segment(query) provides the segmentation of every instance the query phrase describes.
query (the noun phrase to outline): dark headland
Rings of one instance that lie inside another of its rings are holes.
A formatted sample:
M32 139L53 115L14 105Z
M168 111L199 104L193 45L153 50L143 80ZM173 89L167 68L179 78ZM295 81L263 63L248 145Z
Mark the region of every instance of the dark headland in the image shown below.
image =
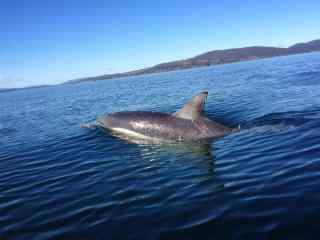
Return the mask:
M255 46L249 47L210 51L188 59L181 60L164 63L159 64L152 67L142 69L128 72L112 74L108 74L97 76L78 79L72 80L66 83L76 83L88 81L104 80L109 79L126 77L152 73L165 72L190 68L223 64L236 62L253 60L272 57L289 55L312 52L316 51L320 51L320 39L304 43L298 43L291 46L287 48L273 47Z

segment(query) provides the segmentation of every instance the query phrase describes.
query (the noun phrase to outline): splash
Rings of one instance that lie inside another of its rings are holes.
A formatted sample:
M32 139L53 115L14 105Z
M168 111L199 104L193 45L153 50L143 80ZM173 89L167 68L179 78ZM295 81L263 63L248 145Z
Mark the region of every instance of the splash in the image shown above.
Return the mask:
M80 126L82 128L90 129L94 130L92 129L97 129L99 126L99 124L95 121L87 123L81 123Z

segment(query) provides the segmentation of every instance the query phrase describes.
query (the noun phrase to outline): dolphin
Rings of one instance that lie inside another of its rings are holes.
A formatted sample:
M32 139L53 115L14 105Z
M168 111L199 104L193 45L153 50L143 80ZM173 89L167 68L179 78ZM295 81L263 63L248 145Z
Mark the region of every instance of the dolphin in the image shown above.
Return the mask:
M205 117L204 113L204 109L208 94L206 90L192 97L179 111L171 114L159 112L137 111L131 111L117 112L98 117L97 122L98 126L110 131L115 135L119 137L123 136L132 138L150 140L164 141L193 142L200 142L224 136L236 130Z

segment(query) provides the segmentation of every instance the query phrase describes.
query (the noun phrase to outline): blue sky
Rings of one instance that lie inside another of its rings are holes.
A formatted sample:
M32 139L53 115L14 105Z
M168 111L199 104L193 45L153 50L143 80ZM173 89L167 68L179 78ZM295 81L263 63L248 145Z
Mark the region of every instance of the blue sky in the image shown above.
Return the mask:
M320 0L302 1L291 0L273 1L215 1L211 0L181 1L170 0L155 1L69 0L1 0L0 5L0 88L15 87L22 87L32 85L53 84L76 78L131 70L154 65L158 63L186 58L211 50L256 45L279 46L288 46L297 42L302 42L320 38L319 19Z

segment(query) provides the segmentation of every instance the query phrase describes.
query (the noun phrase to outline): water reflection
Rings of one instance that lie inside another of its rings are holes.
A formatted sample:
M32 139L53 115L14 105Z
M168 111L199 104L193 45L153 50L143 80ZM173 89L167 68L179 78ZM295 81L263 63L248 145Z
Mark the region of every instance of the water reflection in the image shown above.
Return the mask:
M178 143L166 144L168 143L156 144L143 144L139 144L137 145L140 151L141 155L143 159L151 162L158 161L162 159L167 159L167 160L171 159L171 162L177 165L185 165L186 163L191 164L191 163L204 166L204 168L214 173L214 157L212 151L211 145L209 144Z
M174 153L178 154L191 154L195 156L203 156L201 157L207 156L213 160L211 145L211 142L208 141L204 142L179 142L160 139L144 139L131 137L121 134L111 132L112 136L119 138L124 141L135 144L139 146L144 149L148 149L152 152L161 152L161 151Z
M197 184L210 181L213 185L221 190L223 185L215 173L215 159L213 146L213 142L195 143L175 142L159 141L154 139L150 140L133 138L117 134L116 138L121 141L128 143L135 147L137 151L137 155L143 163L139 164L144 164L143 168L148 172L145 174L159 174L167 176L171 175L179 180L185 180Z

